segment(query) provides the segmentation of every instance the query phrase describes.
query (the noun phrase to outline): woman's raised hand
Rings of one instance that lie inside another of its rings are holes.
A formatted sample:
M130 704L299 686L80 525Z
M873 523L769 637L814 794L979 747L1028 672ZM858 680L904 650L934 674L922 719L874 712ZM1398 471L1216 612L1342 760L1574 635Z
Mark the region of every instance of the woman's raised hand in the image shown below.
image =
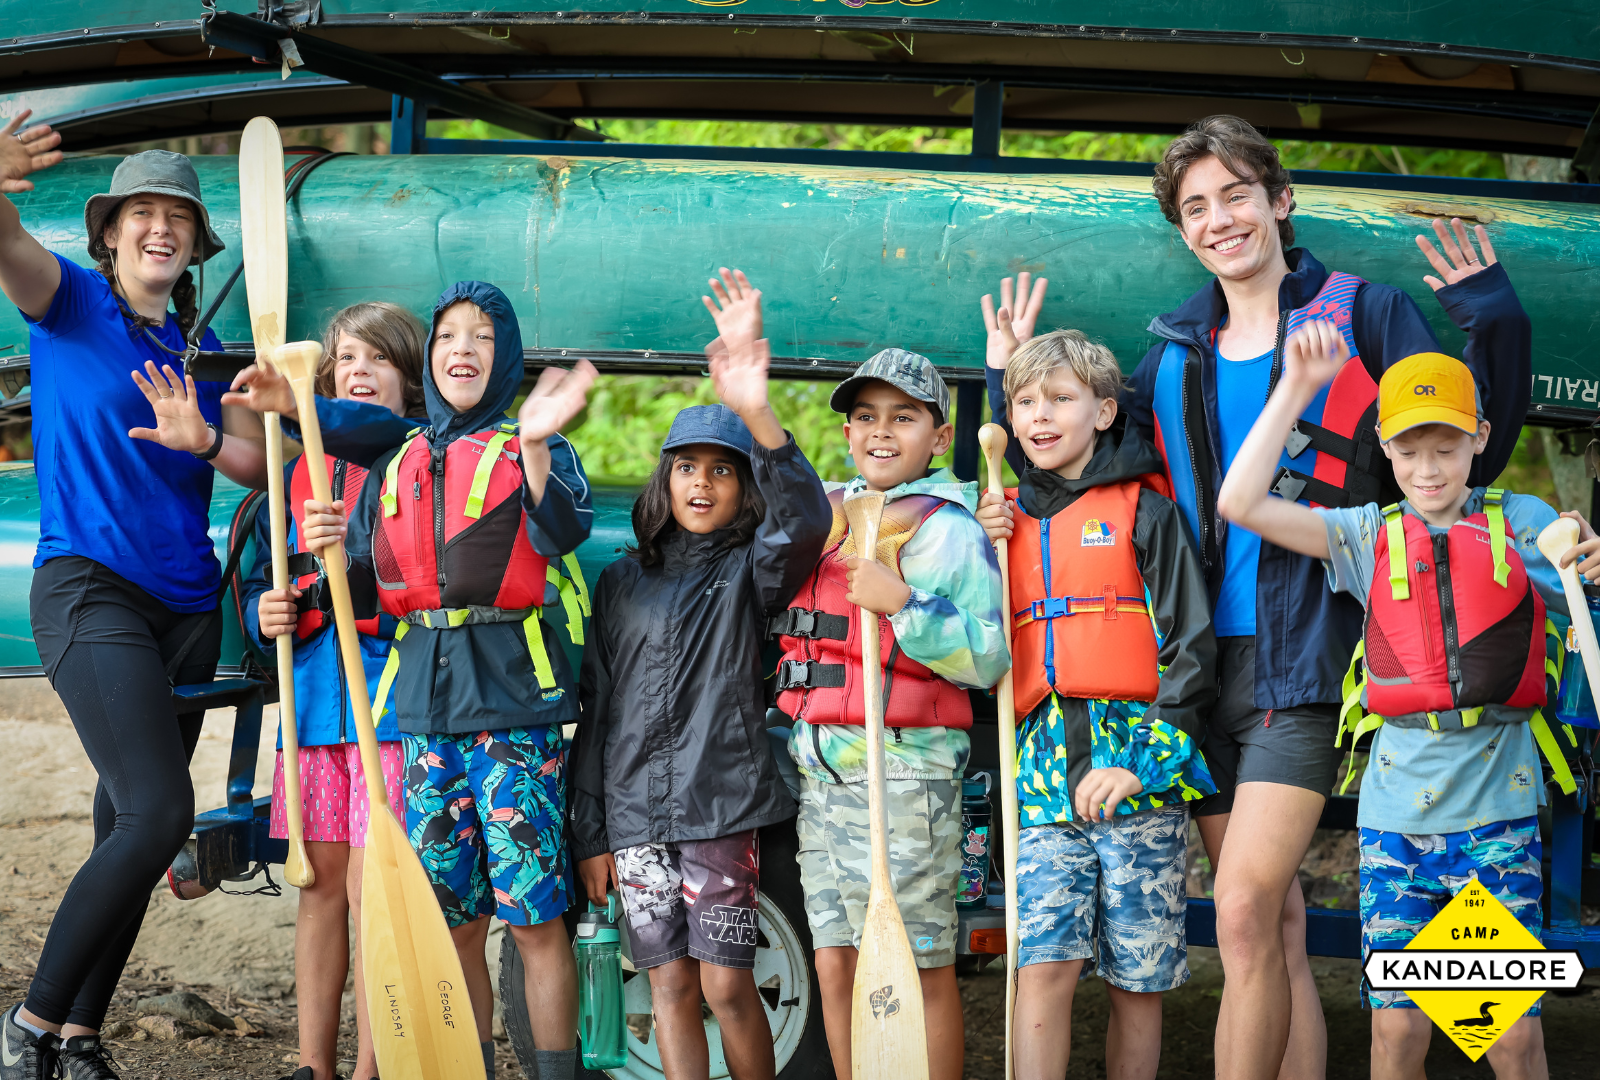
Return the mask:
M710 279L709 284L717 300L703 294L702 301L714 319L723 348L717 351L714 346L708 346L708 352L725 351L736 355L752 348L763 336L763 326L760 291L753 288L743 271L724 268L719 269L720 280Z
M243 407L259 413L274 412L292 419L297 418L297 408L289 380L268 364L254 364L240 371L231 382L230 390L221 397L222 405Z
M22 125L31 114L31 110L24 110L0 128L0 193L18 193L31 191L35 185L27 177L33 173L53 166L62 159L62 152L56 149L62 137L47 125L37 125L26 130L21 130Z
M186 375L181 377L170 365L163 365L159 371L153 361L147 361L145 374L136 370L131 373L133 379L150 403L156 419L156 428L138 427L128 430L131 438L153 441L173 450L200 454L211 447L214 437L200 411L194 380Z
M1442 218L1435 218L1432 223L1444 255L1425 236L1418 234L1416 244L1440 276L1424 275L1424 281L1437 292L1448 284L1454 284L1496 263L1497 258L1484 226L1480 223L1473 228L1483 255L1480 259L1460 218L1452 218L1448 231Z
M571 371L553 367L544 369L518 412L519 434L523 443L538 443L557 433L583 410L587 402L587 394L598 373L592 363L585 359L578 361Z

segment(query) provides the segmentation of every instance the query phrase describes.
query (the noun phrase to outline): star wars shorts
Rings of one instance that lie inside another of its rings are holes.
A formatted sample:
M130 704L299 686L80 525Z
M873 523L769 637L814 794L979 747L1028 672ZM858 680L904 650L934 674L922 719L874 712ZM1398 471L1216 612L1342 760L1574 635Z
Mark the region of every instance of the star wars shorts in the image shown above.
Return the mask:
M960 845L962 838L959 780L886 780L890 872L903 920L918 968L940 968L955 963L957 917L955 900L962 864ZM870 896L870 829L866 783L826 783L803 777L797 829L800 873L814 948L858 947Z
M627 917L633 965L641 970L659 966L686 956L723 967L753 969L758 940L757 897L759 870L755 829L708 840L629 846L614 853L620 894Z
M563 916L571 894L568 848L564 840L564 746L559 725L464 734L405 735L406 829L438 896L449 926L460 926L492 914L511 925L537 925Z
M1359 873L1363 963L1372 948L1403 949L1473 876L1504 904L1536 939L1541 937L1542 849L1536 816L1494 823L1463 832L1423 835L1359 828ZM1417 1008L1404 991L1372 991L1362 979L1363 1005L1372 1008ZM1538 1016L1541 1010L1537 1001L1525 1015Z
M1110 985L1132 992L1159 992L1179 988L1189 977L1186 961L1186 864L1189 814L1184 803L1176 806L1114 817L1110 822L1042 824L1021 829L1018 844L1019 966L1090 959L1096 973Z

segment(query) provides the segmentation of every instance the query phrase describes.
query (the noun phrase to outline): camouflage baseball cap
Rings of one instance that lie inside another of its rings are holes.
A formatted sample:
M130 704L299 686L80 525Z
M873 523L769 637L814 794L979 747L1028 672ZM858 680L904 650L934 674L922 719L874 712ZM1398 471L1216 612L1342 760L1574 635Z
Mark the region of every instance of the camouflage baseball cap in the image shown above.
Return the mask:
M950 397L948 387L930 360L918 354L892 347L882 351L862 364L852 376L838 384L830 398L830 406L834 411L848 414L854 403L855 388L864 381L877 380L891 384L916 399L935 406L941 423L950 420Z

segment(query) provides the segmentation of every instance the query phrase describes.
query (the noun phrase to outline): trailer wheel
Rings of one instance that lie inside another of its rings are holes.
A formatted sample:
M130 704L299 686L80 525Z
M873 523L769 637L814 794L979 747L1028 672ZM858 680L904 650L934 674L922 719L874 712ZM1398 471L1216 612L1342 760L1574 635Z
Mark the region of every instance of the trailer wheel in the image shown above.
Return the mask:
M820 997L796 860L797 840L792 821L764 829L760 838L761 876L759 899L760 940L753 972L773 1031L776 1072L779 1080L831 1080L834 1074L825 1034ZM608 1074L615 1080L664 1080L652 1022L648 979L643 973L623 972L630 1058L627 1065ZM528 1020L522 961L509 934L503 938L500 960L500 992L506 1030L525 1077L537 1077L532 1034ZM722 1054L718 1023L708 1009L704 1010L712 1080L729 1076ZM579 1062L578 1080L602 1080L607 1074L585 1070Z

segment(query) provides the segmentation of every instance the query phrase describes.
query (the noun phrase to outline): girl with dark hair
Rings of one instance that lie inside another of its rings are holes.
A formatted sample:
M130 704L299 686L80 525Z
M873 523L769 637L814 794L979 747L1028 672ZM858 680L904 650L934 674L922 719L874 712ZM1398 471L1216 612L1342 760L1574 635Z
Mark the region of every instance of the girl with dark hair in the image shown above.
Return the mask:
M183 155L150 150L123 160L112 176L111 192L91 197L84 210L88 247L100 270L87 270L49 251L23 227L17 206L0 195L0 288L31 324L31 395L41 523L30 601L33 634L46 674L62 699L99 779L93 810L95 848L60 902L26 999L0 1017L0 1080L98 1080L117 1076L96 1034L137 936L150 893L193 829L193 791L188 767L204 713L177 713L171 687L211 681L220 650L219 569L207 520L215 470L242 484L265 487L265 449L259 417L221 403L227 384L198 382L174 369L187 348L221 349L213 333L194 341L196 301L189 270L224 247L211 228L194 167ZM43 125L21 131L26 111L0 128L0 193L32 191L31 174L59 162L59 136Z
M633 510L637 545L602 573L593 596L593 618L579 686L583 715L570 755L570 798L574 850L588 898L602 905L615 886L627 911L635 967L648 970L663 1069L670 1080L707 1080L709 1065L701 1011L702 994L719 1020L725 1059L734 1080L772 1080L774 1063L770 1024L752 974L757 938L757 829L795 816L796 808L773 762L765 722L760 654L769 616L782 609L819 558L833 517L821 482L769 406L767 387L769 355L760 331L760 294L723 270L726 292L713 281L722 307L705 300L725 338L754 344L730 355L720 337L707 348L713 385L723 404L687 408L673 421L659 465Z

